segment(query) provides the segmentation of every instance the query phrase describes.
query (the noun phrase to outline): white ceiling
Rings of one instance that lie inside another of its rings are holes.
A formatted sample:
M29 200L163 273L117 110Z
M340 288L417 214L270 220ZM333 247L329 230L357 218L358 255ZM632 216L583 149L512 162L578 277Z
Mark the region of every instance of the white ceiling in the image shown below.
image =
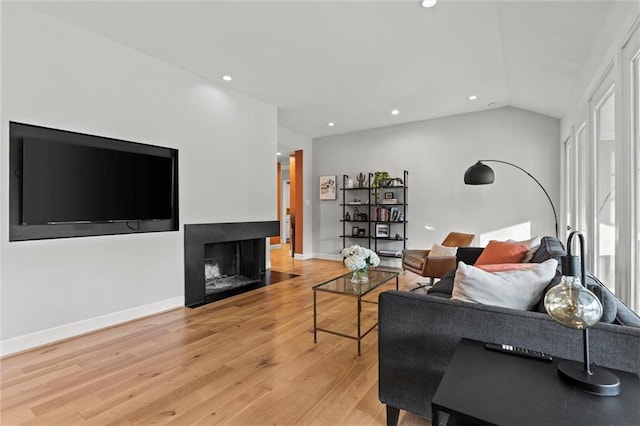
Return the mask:
M487 109L491 103L513 106L559 118L564 112L574 83L578 78L603 21L615 4L609 1L441 1L432 9L419 8L416 0L375 1L210 1L36 2L27 4L46 13L260 100L279 107L279 124L312 137L322 136ZM224 74L232 75L233 81L224 83L220 78ZM395 107L401 111L396 117L389 114ZM474 102L466 99L473 94L479 97Z

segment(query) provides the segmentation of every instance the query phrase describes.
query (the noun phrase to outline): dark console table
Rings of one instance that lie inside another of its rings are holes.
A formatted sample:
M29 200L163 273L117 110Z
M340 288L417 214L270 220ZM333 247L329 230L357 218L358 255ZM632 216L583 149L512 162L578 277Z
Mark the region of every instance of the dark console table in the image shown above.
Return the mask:
M459 344L432 401L433 425L438 426L440 413L448 413L451 419L459 423L490 425L597 425L640 426L640 378L635 374L609 369L621 380L621 393L614 397L604 397L592 395L568 385L558 377L556 367L560 359L555 357L552 363L486 350L482 342L464 339Z

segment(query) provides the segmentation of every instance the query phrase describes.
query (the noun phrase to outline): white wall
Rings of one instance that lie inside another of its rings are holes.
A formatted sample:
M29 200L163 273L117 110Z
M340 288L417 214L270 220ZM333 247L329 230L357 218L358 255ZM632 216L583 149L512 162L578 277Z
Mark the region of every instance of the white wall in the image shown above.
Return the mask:
M478 236L515 225L530 222L532 235L554 235L554 224L552 210L544 193L527 175L507 165L488 163L495 171L495 184L483 186L468 186L463 183L463 176L466 169L480 159L496 159L512 162L527 170L544 185L558 209L560 174L560 161L558 156L559 120L538 114L510 107L321 138L314 139L314 171L315 181L321 175L354 176L359 172L389 171L392 176L402 176L402 170L409 170L408 191L408 248L430 248L434 242L441 242L448 232L455 231L474 233ZM341 200L320 202L315 193L314 253L319 256L337 255L341 247ZM429 224L434 230L424 229Z
M2 162L1 321L2 352L6 353L112 323L184 304L183 225L189 223L275 220L276 171L273 162L277 146L277 108L244 96L118 44L43 15L24 5L2 3L2 101L1 154ZM179 149L180 193L180 231L131 235L122 235L8 243L8 124L9 120L170 147Z
M278 142L296 150L303 150L303 204L303 246L302 255L296 254L296 259L308 259L313 257L313 241L314 237L313 228L314 209L311 200L314 195L314 189L315 187L313 177L313 153L312 138L284 127L280 126L278 129Z

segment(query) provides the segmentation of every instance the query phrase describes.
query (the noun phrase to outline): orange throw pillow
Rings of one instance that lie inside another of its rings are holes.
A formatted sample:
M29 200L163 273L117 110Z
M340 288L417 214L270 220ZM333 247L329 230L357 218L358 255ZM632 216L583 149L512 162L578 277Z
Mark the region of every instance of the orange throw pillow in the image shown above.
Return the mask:
M524 256L528 251L528 247L523 244L497 241L495 240L491 240L481 254L475 263L475 265L511 263L519 263Z

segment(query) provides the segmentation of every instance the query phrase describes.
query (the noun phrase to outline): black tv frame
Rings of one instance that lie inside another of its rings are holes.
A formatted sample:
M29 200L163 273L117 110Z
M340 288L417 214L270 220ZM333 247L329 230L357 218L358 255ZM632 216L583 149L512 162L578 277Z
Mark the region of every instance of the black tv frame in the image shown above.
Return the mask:
M9 169L10 177L9 200L9 241L19 241L77 237L156 232L178 231L179 227L178 180L178 150L176 149L75 132L9 121L10 143L10 165ZM25 137L56 141L68 142L80 145L100 148L115 149L128 152L161 156L172 159L173 165L172 218L164 220L143 220L108 222L84 222L28 225L22 224L22 182L21 178L23 151L23 141Z

